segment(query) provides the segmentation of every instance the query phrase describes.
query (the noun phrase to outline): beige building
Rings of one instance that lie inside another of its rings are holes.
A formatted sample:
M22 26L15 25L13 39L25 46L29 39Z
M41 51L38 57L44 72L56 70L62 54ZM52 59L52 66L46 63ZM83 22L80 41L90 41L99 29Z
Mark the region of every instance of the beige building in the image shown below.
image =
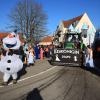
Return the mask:
M39 45L51 45L53 41L53 37L51 36L46 36L48 37L44 37L39 43Z
M59 35L59 42L63 42L64 38L64 35L70 31L71 32L75 32L84 34L84 32L82 31L86 30L86 32L85 32L87 36L86 37L82 37L83 41L86 46L93 43L95 35L96 30L94 26L86 13L84 13L84 14L69 20L65 21L61 21L57 28L55 34L55 38L58 33Z

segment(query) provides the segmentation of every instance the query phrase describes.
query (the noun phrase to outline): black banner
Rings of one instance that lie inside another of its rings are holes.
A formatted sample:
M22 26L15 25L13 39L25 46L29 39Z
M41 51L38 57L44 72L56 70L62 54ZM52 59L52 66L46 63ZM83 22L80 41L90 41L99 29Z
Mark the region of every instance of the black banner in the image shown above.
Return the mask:
M57 64L64 65L64 64L67 65L65 64L70 65L75 66L73 65L78 66L80 66L81 62L81 54L79 49L66 49L56 48L58 49L54 49L53 54L53 61L57 63Z

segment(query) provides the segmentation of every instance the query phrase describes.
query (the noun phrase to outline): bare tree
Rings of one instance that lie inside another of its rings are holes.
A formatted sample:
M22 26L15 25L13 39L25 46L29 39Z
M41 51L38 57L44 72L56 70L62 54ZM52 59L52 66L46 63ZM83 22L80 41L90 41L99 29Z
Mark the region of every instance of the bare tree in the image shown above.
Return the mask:
M34 41L39 40L39 37L44 34L45 34L47 30L46 28L47 20L47 16L45 12L44 13L42 5L38 3L33 0L19 0L16 6L11 12L9 16L10 19L13 23L12 27L15 29L15 28L21 32L22 33L26 33L24 34L27 38L28 39L32 40L30 41L36 40Z

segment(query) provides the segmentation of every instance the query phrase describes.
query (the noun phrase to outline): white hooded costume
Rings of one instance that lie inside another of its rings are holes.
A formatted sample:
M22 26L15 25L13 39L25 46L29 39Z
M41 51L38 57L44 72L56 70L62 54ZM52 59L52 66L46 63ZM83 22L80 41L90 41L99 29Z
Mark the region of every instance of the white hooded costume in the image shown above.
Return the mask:
M94 68L95 67L93 61L92 49L90 50L88 50L88 54L86 58L86 67L89 67Z
M23 68L23 64L18 55L15 54L9 55L8 54L2 58L0 62L0 71L4 73L4 77L3 78L4 82L8 82L8 81L10 77L11 75L12 77L12 78L16 80L17 78L17 72L21 70ZM5 50L11 49L12 50L18 50L19 49L21 44L19 38L18 34L17 36L14 32L8 35L8 36L3 39L3 45Z

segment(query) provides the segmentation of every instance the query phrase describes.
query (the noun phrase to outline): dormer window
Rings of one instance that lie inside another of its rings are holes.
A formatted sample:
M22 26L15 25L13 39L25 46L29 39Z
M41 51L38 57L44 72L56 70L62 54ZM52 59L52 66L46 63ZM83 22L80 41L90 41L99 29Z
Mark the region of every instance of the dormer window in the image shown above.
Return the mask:
M68 32L74 32L75 30L72 24L71 24L68 29Z
M75 26L77 25L79 21L74 21L72 24L73 27L77 27Z
M87 38L87 34L88 26L86 23L83 23L82 27L81 31L82 29L82 36L85 38Z

